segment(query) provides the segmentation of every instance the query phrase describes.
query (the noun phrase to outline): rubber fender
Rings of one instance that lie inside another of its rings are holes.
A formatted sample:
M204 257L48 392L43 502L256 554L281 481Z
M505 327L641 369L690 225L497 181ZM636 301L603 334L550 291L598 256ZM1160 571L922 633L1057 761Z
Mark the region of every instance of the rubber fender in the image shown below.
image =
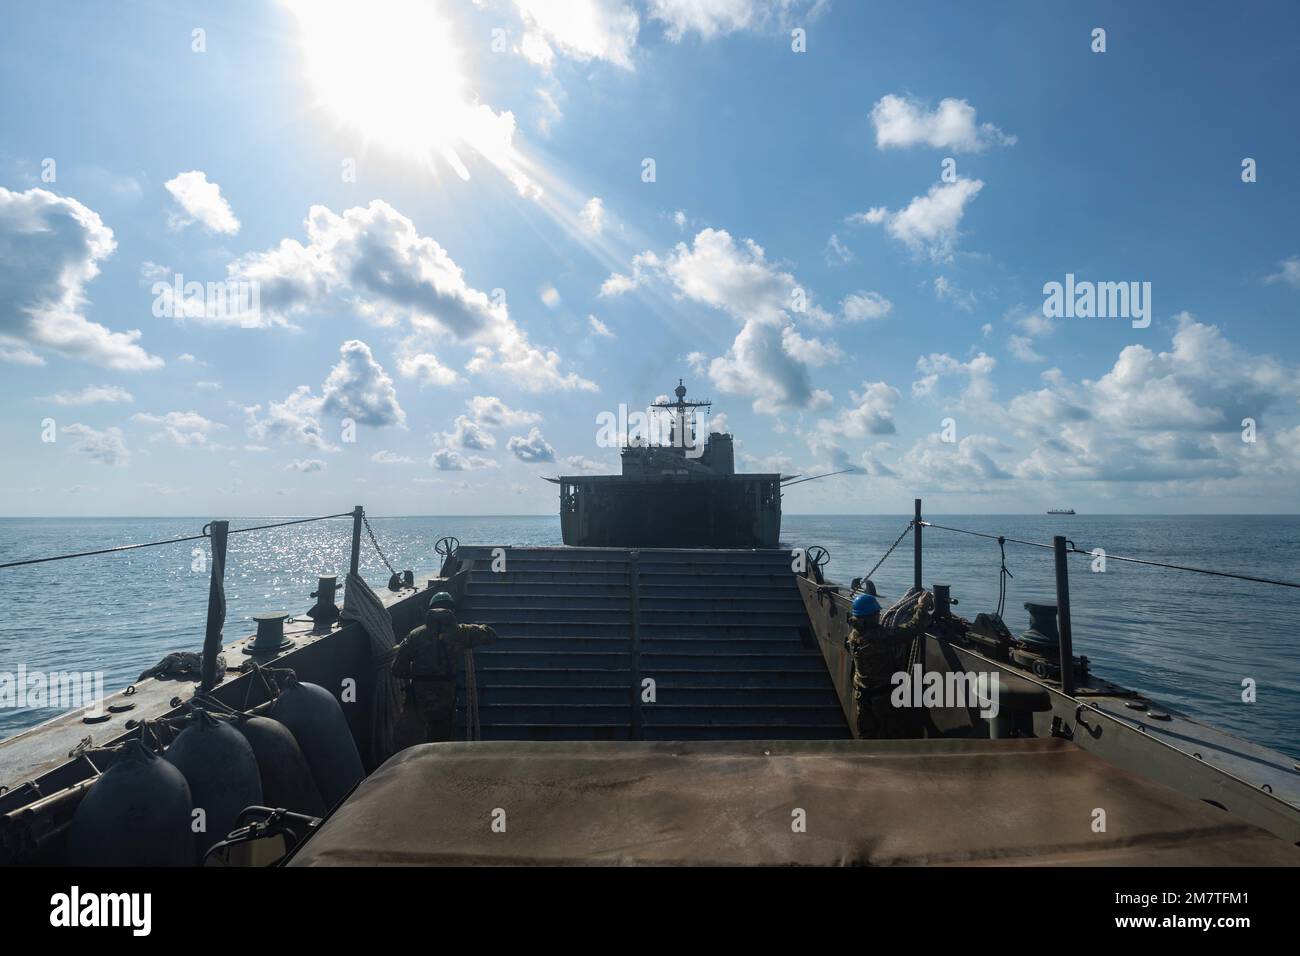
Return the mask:
M236 720L234 725L243 735L253 749L259 769L264 805L274 808L282 808L313 816L323 816L327 809L306 757L290 730L282 722L267 717L251 716Z
M183 773L189 786L194 808L203 810L203 827L191 836L197 863L201 862L204 854L211 845L225 838L237 825L239 815L246 807L264 804L257 759L249 742L227 722L216 718L204 711L196 711L190 722L165 752L164 758Z
M270 716L284 724L293 735L306 758L327 809L333 807L356 786L364 776L362 761L339 702L329 691L319 685L294 680L280 693L272 707Z
M66 846L68 866L166 867L195 865L191 827L193 804L190 788L183 774L176 767L143 746L139 740L127 741L113 763L89 789L74 813Z

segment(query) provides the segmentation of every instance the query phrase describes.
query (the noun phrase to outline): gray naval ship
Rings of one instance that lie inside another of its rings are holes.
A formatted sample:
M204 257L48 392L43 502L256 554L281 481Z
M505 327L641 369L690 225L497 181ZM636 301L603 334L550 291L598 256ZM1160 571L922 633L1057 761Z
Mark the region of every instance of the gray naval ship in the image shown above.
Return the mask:
M1026 601L1029 621L1006 622L992 610L964 619L947 584L923 585L923 519L920 500L892 551L911 535L914 581L899 606L928 592L934 618L913 642L907 670L916 681L914 732L897 739L860 739L848 616L855 595L876 591L870 578L840 585L824 578L828 554L814 545L730 548L660 538L657 545L530 547L440 540L429 572L398 571L373 589L357 573L367 519L362 508L316 520L351 518L353 531L343 607L336 605L338 576L326 567L307 613L261 615L256 634L224 641L224 586L227 535L262 531L215 521L202 530L212 552L212 584L201 652L174 655L92 709L71 712L0 742L0 856L7 865L300 866L519 864L831 865L1028 864L1270 866L1300 864L1300 769L1293 758L1216 729L1097 675L1072 646L1068 560L1083 552L1055 538L1056 598ZM433 593L452 594L460 621L492 625L500 638L459 661L458 741L402 744L402 690L391 674L394 644L422 620ZM971 693L919 693L921 684ZM686 476L675 493L710 480Z
M780 533L782 482L793 480L774 473L736 474L732 434L714 432L698 434L706 425L696 418L711 408L711 402L687 402L685 384L679 379L674 402L664 401L651 404L670 419L668 441L655 443L631 438L621 451L621 475L571 475L547 479L559 485L562 541L576 547L769 549L777 547Z

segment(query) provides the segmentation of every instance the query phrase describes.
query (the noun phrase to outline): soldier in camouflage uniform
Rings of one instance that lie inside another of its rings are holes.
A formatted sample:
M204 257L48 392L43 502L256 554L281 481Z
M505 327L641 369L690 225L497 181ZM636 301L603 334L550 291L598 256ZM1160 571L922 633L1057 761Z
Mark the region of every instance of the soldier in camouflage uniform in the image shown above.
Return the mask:
M429 742L455 740L456 664L458 657L470 648L495 642L497 635L490 626L457 623L454 599L447 592L439 592L432 598L423 624L411 630L399 647L393 665L393 677L407 682L406 705L408 712L414 711L423 723L423 740Z
M895 673L906 670L911 644L928 626L933 608L933 594L923 592L911 617L906 623L893 627L885 627L880 621L881 607L875 595L863 593L854 600L849 618L850 632L845 644L854 659L854 693L856 705L856 736L861 739L905 739L919 736L920 715L910 710L893 706L890 699L894 687L892 679Z

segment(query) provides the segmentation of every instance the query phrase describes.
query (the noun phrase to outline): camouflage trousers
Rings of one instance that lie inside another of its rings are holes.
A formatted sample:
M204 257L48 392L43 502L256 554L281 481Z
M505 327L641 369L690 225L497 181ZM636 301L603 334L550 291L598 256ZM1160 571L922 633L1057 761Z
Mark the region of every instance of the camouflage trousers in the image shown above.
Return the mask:
M891 700L895 687L891 684L876 684L865 686L855 682L854 691L857 738L862 739L913 739L921 737L921 715L916 709L895 707Z
M416 725L408 728L408 733L423 731L423 742L435 742L452 741L456 739L456 684L454 680L415 681L408 685L406 707L408 722L414 717Z

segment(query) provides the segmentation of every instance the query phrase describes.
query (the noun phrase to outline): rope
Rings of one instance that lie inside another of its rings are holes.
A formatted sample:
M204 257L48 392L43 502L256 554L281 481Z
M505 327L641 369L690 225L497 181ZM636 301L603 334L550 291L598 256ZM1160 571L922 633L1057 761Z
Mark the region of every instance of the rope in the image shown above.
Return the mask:
M872 576L899 545L910 530L912 530L915 524L915 518L907 524L896 540L873 567L861 580L864 583L870 580ZM859 590L862 588L855 588L850 591L850 596Z
M997 614L1000 619L1004 616L1005 605L1007 594L1007 582L1014 577L1006 566L1005 537L997 538L1000 550L999 593L997 609Z
M466 722L467 740L474 741L481 740L481 728L474 657L472 648L467 648L464 653L464 669L466 689Z
M206 532L208 526L204 525L204 533L184 537L136 544L118 546L110 548L9 562L0 564L0 569L68 559L129 551L139 549L206 539L210 537ZM353 516L349 513L306 518L228 531L230 535L335 518Z
M1300 583L1216 570L1116 555L1106 554L1106 560L1139 564L1167 569L1184 571L1257 583L1300 589ZM940 525L922 521L923 526L995 540L1004 541L1050 550L1054 550L1054 545L1046 544ZM1067 541L1066 553L1093 556L1091 551L1075 547L1072 541Z

